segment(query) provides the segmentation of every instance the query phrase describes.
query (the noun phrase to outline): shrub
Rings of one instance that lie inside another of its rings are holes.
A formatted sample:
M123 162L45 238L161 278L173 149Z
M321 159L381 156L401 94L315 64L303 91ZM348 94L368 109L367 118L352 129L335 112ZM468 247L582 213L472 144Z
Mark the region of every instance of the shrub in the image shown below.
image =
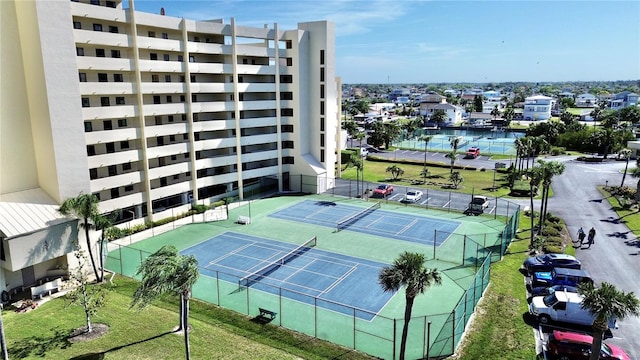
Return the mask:
M560 231L553 227L551 227L547 226L543 228L542 233L543 236L553 237L554 236L558 236L560 235Z
M130 233L134 233L146 230L148 228L152 227L152 224L150 223L147 223L143 224L137 224L130 228Z
M208 210L208 206L203 204L193 204L191 209L196 211L196 213L202 213Z
M562 147L552 147L550 153L553 157L554 156L560 155L566 153L566 148Z
M225 201L224 200L220 200L215 202L211 205L211 208L214 208L219 207L225 205Z

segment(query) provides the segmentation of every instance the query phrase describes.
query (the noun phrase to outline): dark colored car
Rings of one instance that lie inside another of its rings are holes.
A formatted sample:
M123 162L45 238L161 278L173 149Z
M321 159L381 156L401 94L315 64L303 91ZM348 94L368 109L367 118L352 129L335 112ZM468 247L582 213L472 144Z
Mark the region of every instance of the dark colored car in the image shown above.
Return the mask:
M563 268L555 268L547 272L536 272L532 274L530 288L541 287L550 287L556 285L566 285L576 287L581 283L586 282L594 283L589 273L583 270Z
M588 360L590 357L593 338L588 335L571 332L566 332L555 330L549 337L547 343L547 352L551 359L566 360ZM599 360L631 360L630 356L623 350L616 346L602 343Z
M529 275L535 272L546 271L550 271L554 268L560 268L581 269L581 262L573 256L565 254L545 254L527 258L523 263L523 267Z
M565 285L556 285L549 287L544 287L546 286L532 288L530 292L530 297L539 296L545 296L557 291L565 291L575 293L577 293L577 287Z
M393 185L387 184L381 184L373 190L373 194L376 196L386 197L386 196L391 194L392 193L394 189Z

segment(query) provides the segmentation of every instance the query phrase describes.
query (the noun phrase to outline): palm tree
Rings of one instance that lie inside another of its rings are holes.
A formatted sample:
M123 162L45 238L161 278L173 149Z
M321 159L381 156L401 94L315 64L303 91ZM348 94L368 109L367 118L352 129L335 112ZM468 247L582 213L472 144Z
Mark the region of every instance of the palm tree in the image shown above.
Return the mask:
M588 310L595 318L593 325L593 340L591 349L590 360L598 360L600 356L603 337L604 333L609 329L609 321L611 318L622 319L629 315L639 316L640 312L640 300L635 296L633 292L625 292L617 290L615 286L604 281L598 289L591 283L583 283L578 288L578 292L584 296L581 305L582 308Z
M435 111L431 117L431 121L437 123L439 128L440 126L440 124L444 122L447 118L447 116L444 110L439 109Z
M538 160L538 164L540 165L540 169L543 189L542 196L540 216L539 223L539 228L542 229L544 225L548 207L549 192L553 177L557 175L561 175L565 169L565 164L557 161L552 161L548 162L543 160Z
M464 179L460 172L458 171L451 173L449 179L451 182L454 189L457 189L460 183L461 183L465 180Z
M100 277L96 280L101 283L104 278L104 265L103 261L104 253L104 245L106 240L105 235L113 225L116 213L113 213L109 216L104 216L99 214L94 216L92 220L96 229L97 230L101 231L101 234L99 242L99 253L100 273Z
M428 171L427 170L426 166L427 158L427 154L428 144L434 136L421 135L423 136L420 136L419 140L424 142L425 143L424 150L424 170L423 168L424 183L426 183L426 179Z
M393 165L386 168L386 172L391 172L392 175L394 180L397 180L400 175L404 174L404 170L403 170L399 167L397 165Z
M510 127L510 125L515 115L515 112L512 106L507 106L502 116L505 122L505 126L508 130Z
M636 187L635 201L637 204L640 200L640 164L636 163L638 167L634 168L630 174L633 178L637 178L638 180Z
M491 116L492 114L494 121L500 114L500 110L498 109L498 105L494 105L494 107L490 113Z
M408 328L411 317L413 304L416 296L425 292L427 288L434 284L439 286L442 282L440 273L435 269L429 269L425 267L425 255L418 253L404 252L397 257L391 266L385 267L380 271L378 278L379 283L385 292L393 292L397 291L404 286L406 302L405 306L404 323L401 341L399 359L403 360L405 355L406 344Z
M101 276L100 278L92 251L92 247L89 232L95 226L89 221L99 215L98 205L99 199L94 194L85 194L81 193L76 197L67 199L63 202L58 210L62 215L72 215L83 220L80 225L85 231L85 237L87 245L88 254L91 262L96 279L102 281Z
M627 174L629 162L632 153L632 149L625 148L621 150L620 149L619 153L625 160L626 161L625 165L625 169L623 175L620 187L624 187L624 182Z
M538 191L539 186L541 179L541 174L540 167L534 167L527 171L529 177L530 193L530 209L531 207L530 215L531 233L530 244L530 248L533 249L534 245L534 222L535 214L533 200Z
M131 306L141 309L145 307L158 297L164 294L171 293L180 295L180 322L176 331L183 331L185 344L186 359L190 359L190 351L188 333L189 300L191 295L191 290L199 276L198 262L193 255L188 256L180 255L175 247L171 245L165 245L156 252L145 259L138 268L136 275L142 276L141 283L134 293Z
M462 137L458 136L451 136L449 139L452 150L449 154L450 162L450 173L453 173L453 169L457 155L457 150Z

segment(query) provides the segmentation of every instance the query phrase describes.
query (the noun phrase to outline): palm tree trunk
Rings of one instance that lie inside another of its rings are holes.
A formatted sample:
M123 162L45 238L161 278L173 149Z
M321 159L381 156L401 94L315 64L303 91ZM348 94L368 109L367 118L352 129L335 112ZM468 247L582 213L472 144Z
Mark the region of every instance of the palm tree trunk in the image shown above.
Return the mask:
M625 168L622 179L620 187L622 187L624 186L624 182L627 174L629 161L629 156L627 156L626 161Z
M534 186L530 185L530 221L531 229L530 234L531 232L530 241L530 249L533 249L534 245L534 218L535 216L533 199L534 197Z
M181 292L180 307L180 311L179 309L180 316L178 329L175 331L182 331L185 329L184 318L184 314L185 312L183 295Z
M183 314L182 314L184 326L184 330L185 350L186 360L190 360L190 353L189 330L188 326L189 308L189 290L185 290L184 294L180 296L183 303L182 307L184 308Z
M88 218L84 218L85 228L85 233L87 245L88 253L96 279L101 281L98 273L95 261L92 250L91 242L89 234L89 223Z
M104 279L104 262L103 258L104 254L104 240L105 232L103 228L101 238L99 242L100 245L99 252L100 273L100 278L98 279L98 283L101 283Z
M589 360L599 360L600 356L601 349L604 330L602 329L598 326L594 326L593 339Z
M404 318L404 322L402 334L401 339L401 344L399 358L400 360L404 360L405 356L406 344L408 333L409 324L411 317L413 304L415 298L410 296L406 296L406 302Z

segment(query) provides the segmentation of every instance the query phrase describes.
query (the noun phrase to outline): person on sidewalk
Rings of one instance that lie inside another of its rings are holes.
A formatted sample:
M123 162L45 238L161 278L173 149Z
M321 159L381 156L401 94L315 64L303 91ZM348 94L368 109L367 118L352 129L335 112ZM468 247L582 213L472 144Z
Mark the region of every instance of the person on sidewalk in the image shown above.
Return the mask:
M589 247L594 244L594 240L596 233L596 231L594 227L592 227L589 231L588 240L588 244L587 248L591 248Z
M582 227L580 227L577 233L578 239L580 243L582 243L586 235Z

